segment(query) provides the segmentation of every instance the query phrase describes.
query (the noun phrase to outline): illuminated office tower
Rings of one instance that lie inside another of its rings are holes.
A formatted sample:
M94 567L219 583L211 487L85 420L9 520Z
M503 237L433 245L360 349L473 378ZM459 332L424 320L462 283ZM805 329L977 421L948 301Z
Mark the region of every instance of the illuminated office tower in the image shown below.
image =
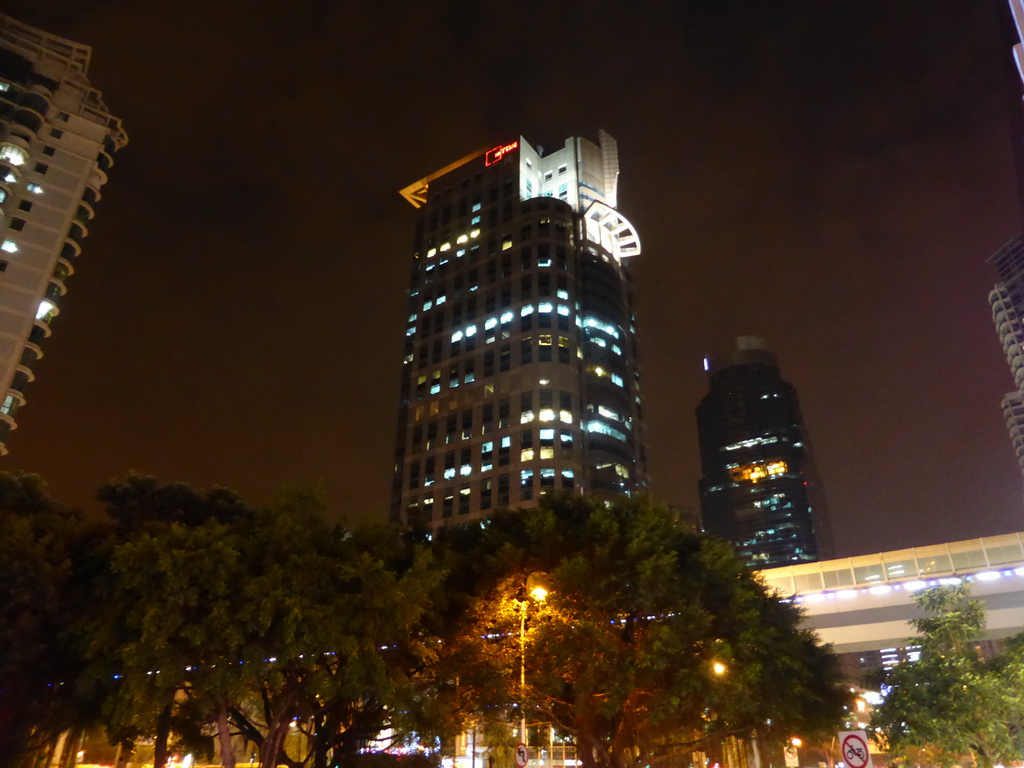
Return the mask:
M24 404L26 387L34 379L33 365L42 355L41 344L50 334L50 323L58 313L67 278L73 273L91 219L115 151L128 142L119 120L111 115L87 76L90 48L41 31L0 14L0 250L0 384L3 394L0 410L0 453L7 453L5 444L19 408Z
M795 389L781 377L776 358L758 337L740 337L732 357L718 365L708 362L710 389L696 410L703 476L699 484L703 530L733 542L739 555L754 567L769 567L828 558L831 549L824 505Z
M464 157L402 190L403 196L419 210L412 252L391 519L421 522L431 527L478 518L501 506L529 506L547 492L566 491L610 498L646 487L647 475L629 260L640 253L639 238L629 221L617 211L618 155L615 140L601 130L598 143L570 137L561 148L547 153L520 138Z

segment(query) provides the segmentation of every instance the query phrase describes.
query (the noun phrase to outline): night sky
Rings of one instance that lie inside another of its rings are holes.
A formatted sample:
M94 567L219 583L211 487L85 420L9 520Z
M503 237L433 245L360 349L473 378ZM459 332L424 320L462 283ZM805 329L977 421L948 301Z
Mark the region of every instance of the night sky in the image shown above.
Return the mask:
M1009 134L1007 80L996 0L893 0L738 2L390 2L190 0L4 0L3 11L94 48L90 76L130 135L129 147L118 153L88 238L1 468L39 472L62 502L88 508L99 485L132 469L168 480L234 488L254 503L267 503L280 485L325 482L332 513L353 521L387 514L414 211L396 190L473 150L519 136L555 150L570 134L595 138L602 127L618 139L621 159L620 208L639 229L644 251L634 262L654 496L678 505L697 507L698 457L694 409L706 388L702 356L729 351L735 335L763 335L799 392L831 513L838 553L845 555L1023 530L1021 479L1002 419L999 399L1013 386L986 303L996 275L985 259L1019 230Z

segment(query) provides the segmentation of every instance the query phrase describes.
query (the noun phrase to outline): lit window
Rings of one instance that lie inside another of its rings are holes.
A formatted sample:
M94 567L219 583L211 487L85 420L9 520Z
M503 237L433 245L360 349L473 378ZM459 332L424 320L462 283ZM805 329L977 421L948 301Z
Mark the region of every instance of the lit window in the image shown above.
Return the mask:
M6 200L7 196L7 194L5 190L0 189L0 203L2 203Z
M568 291L563 289L557 289L557 297L564 300L568 300L569 296Z
M446 242L440 246L440 251L443 252L449 251L451 248L451 244L450 242Z
M436 305L439 306L444 303L446 302L446 297L445 295L441 295L437 297L436 301Z
M500 320L501 324L505 324L510 323L513 319L514 313L510 311L509 312L505 312L500 316Z
M552 409L542 409L539 413L540 421L545 422L555 421L555 411Z
M560 433L560 440L563 444L567 444L571 446L572 440L572 436L570 432L564 431ZM559 414L564 413L563 411Z
M471 221L471 225L479 225L481 221L481 217L478 215L472 217Z
M27 161L27 153L21 148L12 144L4 143L0 145L0 160L5 160L15 166L21 166Z
M620 387L624 387L624 381L622 377L614 373L610 373L611 381L615 384Z
M51 302L47 300L43 300L38 307L36 314L36 319L48 319L56 309L56 306Z
M529 461L534 459L534 449L532 448L521 449L521 461Z
M512 248L512 242L510 238L503 239L501 251L508 250Z
M540 447L540 459L554 459L554 447Z
M568 317L570 313L570 310L568 306L562 305L558 305L557 310L557 314Z
M15 176L13 172L9 172L5 175L4 179L6 182L13 183L17 181L17 177Z
M477 331L476 326L472 325L473 326L468 326L465 330L466 337L470 337L475 335Z
M453 343L461 341L464 336L464 331L458 330L452 334L451 338L451 342Z
M10 84L5 82L0 82L0 92L5 92L9 90L10 86Z
M468 235L464 234L462 234L457 238L456 243L459 244L463 244L467 242L468 242Z
M472 464L465 464L460 467L459 474L462 476L469 476L472 472Z
M472 205L471 210L471 212L476 212L480 210L481 208L481 204L480 202L476 202Z
M424 311L431 309L433 306L433 302L432 300L428 300L424 303L423 308Z
M430 393L431 395L438 394L440 391L440 384L433 384L430 389Z
M0 246L0 250L10 253L18 252L19 248L16 242L7 238Z
M544 313L551 313L554 309L554 305L551 303L541 303L538 307L538 311Z
M505 436L501 438L500 445L501 448L509 448L511 444L511 436Z
M520 423L523 424L528 423L534 421L535 416L532 410L530 410L521 412L521 419Z
M559 420L564 423L572 424L573 420L572 413L567 410L560 410L559 413ZM569 439L571 440L571 436Z
M480 230L478 229L472 229L470 233L470 237L472 238L476 238L480 235Z
M498 320L492 317L487 319L484 324L485 330L489 330L494 328L498 325Z
M533 313L535 308L531 305L526 305L521 308L520 314L524 317Z
M446 468L444 471L443 476L446 480L452 479L456 476L456 471L454 467L450 468Z
M541 440L553 440L554 436L555 430L550 428L544 428L546 429L541 429L539 435Z
M529 484L532 480L534 473L533 469L525 469L521 471L521 483L525 484Z
M432 257L437 253L437 249L435 248L430 248L427 252L427 256L428 258Z
M621 441L626 441L627 437L625 433L606 424L600 421L594 420L587 423L586 428L588 432L601 434L613 437Z
M411 327L407 328L407 336L411 336L415 335L416 330L415 325Z

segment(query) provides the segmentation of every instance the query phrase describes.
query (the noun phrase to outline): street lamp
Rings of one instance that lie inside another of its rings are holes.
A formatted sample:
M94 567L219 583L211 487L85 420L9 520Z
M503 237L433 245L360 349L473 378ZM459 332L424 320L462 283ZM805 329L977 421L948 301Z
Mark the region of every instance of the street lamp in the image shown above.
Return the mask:
M524 600L519 603L520 611L520 641L521 659L520 674L521 698L520 705L521 709L520 738L521 743L526 744L527 739L525 703L526 695L525 670L526 652L525 635L527 611L529 600ZM527 576L526 585L527 595L538 602L545 602L549 592L544 582L544 573L532 573Z

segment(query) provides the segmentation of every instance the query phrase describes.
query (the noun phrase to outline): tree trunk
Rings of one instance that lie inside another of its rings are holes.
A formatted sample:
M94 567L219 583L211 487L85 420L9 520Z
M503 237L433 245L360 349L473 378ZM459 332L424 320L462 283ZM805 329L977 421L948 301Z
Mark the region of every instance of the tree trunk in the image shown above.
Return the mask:
M229 721L228 720L228 707L227 702L223 699L218 699L217 714L216 713L217 732L221 763L224 768L235 768L236 764L235 752L232 743Z
M168 704L163 709L158 720L156 734L154 744L154 768L165 768L168 755L168 742L170 733L171 721L172 705Z
M314 715L312 727L313 751L313 768L327 768L328 736L326 726L325 719L321 714Z

